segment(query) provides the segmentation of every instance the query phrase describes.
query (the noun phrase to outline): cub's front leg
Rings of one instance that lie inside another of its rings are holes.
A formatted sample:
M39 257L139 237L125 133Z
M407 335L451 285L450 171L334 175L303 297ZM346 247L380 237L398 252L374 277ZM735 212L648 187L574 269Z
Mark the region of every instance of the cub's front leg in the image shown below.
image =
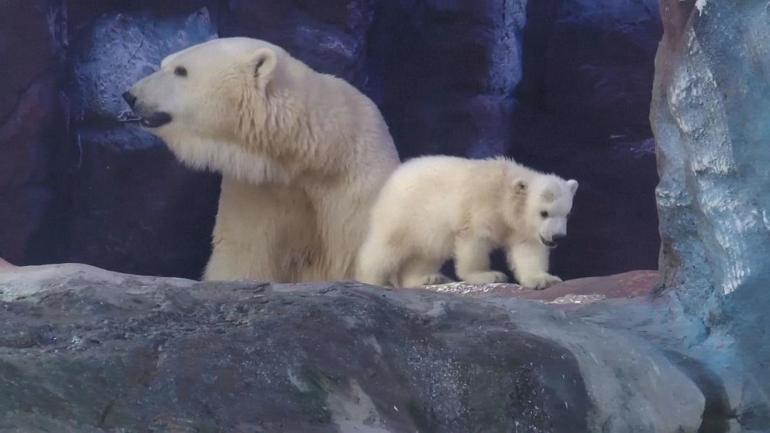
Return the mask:
M560 278L548 273L549 261L549 249L537 240L533 241L516 242L509 246L508 251L508 261L520 285L524 287L537 290L541 290L562 281Z
M475 238L470 235L460 235L455 241L455 249L456 271L459 278L464 281L471 284L486 284L507 282L508 278L504 273L491 270L489 256L493 246L487 239Z

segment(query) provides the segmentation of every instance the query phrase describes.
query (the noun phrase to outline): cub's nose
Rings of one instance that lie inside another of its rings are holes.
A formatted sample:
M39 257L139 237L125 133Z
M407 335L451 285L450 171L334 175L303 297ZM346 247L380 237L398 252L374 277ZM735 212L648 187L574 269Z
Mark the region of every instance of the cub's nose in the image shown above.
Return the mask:
M556 233L558 234L553 234L552 239L553 242L557 242L562 239L566 237L566 234Z
M122 94L123 98L131 108L134 108L137 98L129 91L127 91Z

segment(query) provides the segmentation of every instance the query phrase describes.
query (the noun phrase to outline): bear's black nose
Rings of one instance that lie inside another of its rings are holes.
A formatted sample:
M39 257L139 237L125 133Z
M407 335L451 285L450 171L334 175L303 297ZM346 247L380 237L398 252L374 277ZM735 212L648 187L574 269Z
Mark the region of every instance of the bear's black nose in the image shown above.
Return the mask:
M559 233L552 235L552 242L557 242L562 239L566 237L566 235L564 234L557 234Z
M127 91L122 94L123 99L128 103L129 107L134 108L137 98L132 94L128 91Z

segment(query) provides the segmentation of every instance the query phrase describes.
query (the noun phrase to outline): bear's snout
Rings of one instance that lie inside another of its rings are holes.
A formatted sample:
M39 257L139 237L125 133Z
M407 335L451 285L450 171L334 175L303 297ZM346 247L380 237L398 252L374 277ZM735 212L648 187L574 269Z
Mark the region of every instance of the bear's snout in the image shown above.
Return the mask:
M543 244L549 248L556 248L558 245L558 241L567 236L564 234L553 234L550 239L547 239L541 235L540 239Z
M121 117L121 122L128 123L138 122L143 126L147 128L158 128L172 122L172 117L170 113L159 111L149 111L143 106L137 107L138 98L128 90L122 94L122 96L134 113L130 113L124 118Z
M123 99L126 101L130 108L134 109L137 100L136 96L135 96L129 91L127 91L122 94Z

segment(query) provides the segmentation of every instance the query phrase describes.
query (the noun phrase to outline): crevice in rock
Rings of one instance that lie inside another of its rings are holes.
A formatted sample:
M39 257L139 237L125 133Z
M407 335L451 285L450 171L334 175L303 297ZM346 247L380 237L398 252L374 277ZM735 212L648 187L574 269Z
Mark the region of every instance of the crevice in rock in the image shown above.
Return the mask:
M728 433L730 429L729 422L737 418L735 411L730 406L727 394L721 379L703 363L679 352L667 351L666 354L669 359L698 386L705 398L705 405L701 425L697 433Z
M117 401L116 399L111 399L107 404L100 414L99 419L96 425L99 428L104 428L107 418L114 407Z

